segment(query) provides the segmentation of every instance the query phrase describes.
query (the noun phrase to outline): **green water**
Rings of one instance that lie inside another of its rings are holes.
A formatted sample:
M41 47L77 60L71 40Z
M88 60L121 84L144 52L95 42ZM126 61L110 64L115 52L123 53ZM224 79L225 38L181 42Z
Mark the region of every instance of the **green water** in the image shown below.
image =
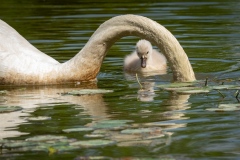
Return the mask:
M115 159L226 159L240 159L240 129L240 111L213 112L206 109L216 108L221 104L240 104L234 95L238 89L217 91L213 90L208 93L184 94L162 90L157 85L170 83L172 75L170 68L166 75L143 78L139 77L147 92L143 94L135 77L124 74L122 68L124 56L133 51L139 37L125 37L116 43L110 50L105 59L98 77L98 83L83 83L75 85L37 86L0 86L0 90L5 90L9 92L0 95L0 106L21 106L21 110L8 113L0 113L0 141L3 146L0 153L0 159L82 159L86 158ZM240 28L240 3L236 0L229 1L217 0L184 2L186 1L117 1L113 3L109 1L58 1L26 1L2 0L0 6L0 18L12 26L36 47L61 62L68 60L76 54L86 43L91 35L101 23L114 16L124 14L132 14L143 15L156 21L171 31L183 47L189 58L197 78L203 87L206 76L209 80L209 85L230 84L239 86ZM68 91L86 89L101 89L114 90L110 93L78 96L60 94ZM67 142L47 141L47 145L39 140L33 144L23 145L30 138L49 135L55 137L64 135ZM92 139L113 141L114 144L99 146L75 146L70 144L77 141L84 142ZM69 132L64 132L64 129L88 127L89 131ZM138 131L140 129L147 129L152 131L132 134L125 134L130 130ZM21 143L20 147L3 147L9 144L16 144ZM96 134L103 136L93 138L88 136ZM104 122L113 123L121 121L110 126Z

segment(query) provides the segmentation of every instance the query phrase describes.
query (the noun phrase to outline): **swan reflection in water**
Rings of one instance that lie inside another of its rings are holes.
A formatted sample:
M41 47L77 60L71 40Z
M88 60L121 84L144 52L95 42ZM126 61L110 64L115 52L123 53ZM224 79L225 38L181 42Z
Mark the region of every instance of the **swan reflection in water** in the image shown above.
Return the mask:
M0 139L8 137L14 137L18 136L22 134L28 134L26 133L20 133L15 130L9 130L12 128L16 127L22 123L27 122L27 119L22 117L28 117L30 113L36 111L39 107L46 106L53 106L59 104L75 104L81 106L85 110L86 114L91 115L95 120L99 120L99 119L108 117L107 112L106 114L107 109L105 103L101 94L86 95L78 96L64 96L60 94L63 93L69 92L74 90L78 90L86 88L90 89L96 89L97 87L96 83L84 83L84 85L80 85L76 86L72 85L62 86L63 85L49 86L33 86L24 88L14 87L15 89L10 88L6 87L5 90L8 90L7 94L0 96L0 106L20 106L24 110L7 113L1 113L0 120L1 120L0 127Z
M43 108L47 109L47 107L55 106L61 104L75 104L73 107L77 109L82 108L83 110L79 114L86 115L90 116L90 122L86 122L85 127L93 127L94 125L103 121L114 119L112 114L111 107L105 103L102 94L84 95L79 96L67 95L61 95L60 93L68 92L74 90L79 90L84 88L93 89L97 89L96 83L87 83L87 84L75 86L73 85L39 86L35 86L27 87L23 89L17 88L6 87L5 90L8 90L8 94L0 96L0 106L20 106L23 108L21 111L17 111L8 113L1 113L0 120L1 118L0 129L0 139L6 138L17 137L26 134L31 134L22 132L19 129L20 126L26 124L26 123L31 124L28 118L32 116L34 112L36 112L43 107ZM149 128L153 130L154 134L159 132L159 130L170 128L183 127L183 125L177 124L169 124L168 121L181 119L185 115L180 111L187 108L189 95L179 96L170 96L167 100L163 102L168 111L164 112L153 112L148 115L151 116L160 116L159 121L164 122L166 121L168 125L164 124L150 123L142 124L145 128ZM146 144L158 145L156 139L151 139L144 141L140 140L146 135L137 135L123 134L118 130L114 130L110 129L105 131L110 135L110 139L116 141L118 146L130 146L141 143ZM165 144L170 143L169 140L171 136L165 138L160 138L158 143ZM129 129L136 128L135 123L131 122L125 129ZM127 119L131 119L131 114L130 112ZM140 113L139 116L143 115L147 113ZM121 110L118 114L124 114ZM154 87L153 83L148 86ZM77 115L70 115L71 117L75 117ZM71 109L70 110L66 110L66 112L70 111L71 114ZM60 128L65 126L59 126ZM176 110L178 111L176 115ZM93 131L100 130L97 129Z

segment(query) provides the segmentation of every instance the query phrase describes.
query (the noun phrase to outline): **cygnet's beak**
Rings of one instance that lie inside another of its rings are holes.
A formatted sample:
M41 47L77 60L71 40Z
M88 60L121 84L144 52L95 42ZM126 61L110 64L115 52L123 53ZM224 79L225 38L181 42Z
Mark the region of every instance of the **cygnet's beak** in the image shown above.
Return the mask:
M146 67L146 63L147 59L146 57L141 57L141 67L144 68Z

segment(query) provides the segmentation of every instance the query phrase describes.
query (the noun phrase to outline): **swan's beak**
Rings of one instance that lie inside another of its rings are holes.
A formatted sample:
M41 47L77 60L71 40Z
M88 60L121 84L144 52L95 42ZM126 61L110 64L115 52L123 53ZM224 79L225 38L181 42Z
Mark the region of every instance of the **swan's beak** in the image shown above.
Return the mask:
M141 57L141 67L144 68L146 67L146 63L147 59L146 57Z

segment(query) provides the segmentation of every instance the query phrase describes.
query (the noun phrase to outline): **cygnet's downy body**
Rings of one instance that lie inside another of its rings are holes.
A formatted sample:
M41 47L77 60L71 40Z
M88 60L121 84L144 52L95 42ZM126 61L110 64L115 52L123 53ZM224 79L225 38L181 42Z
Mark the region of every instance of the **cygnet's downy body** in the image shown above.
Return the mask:
M129 55L126 56L124 62L124 69L125 71L145 73L146 72L159 72L164 73L166 72L167 64L165 56L157 51L158 50L153 49L151 44L149 41L145 40L139 40L136 45L136 48L134 52Z

